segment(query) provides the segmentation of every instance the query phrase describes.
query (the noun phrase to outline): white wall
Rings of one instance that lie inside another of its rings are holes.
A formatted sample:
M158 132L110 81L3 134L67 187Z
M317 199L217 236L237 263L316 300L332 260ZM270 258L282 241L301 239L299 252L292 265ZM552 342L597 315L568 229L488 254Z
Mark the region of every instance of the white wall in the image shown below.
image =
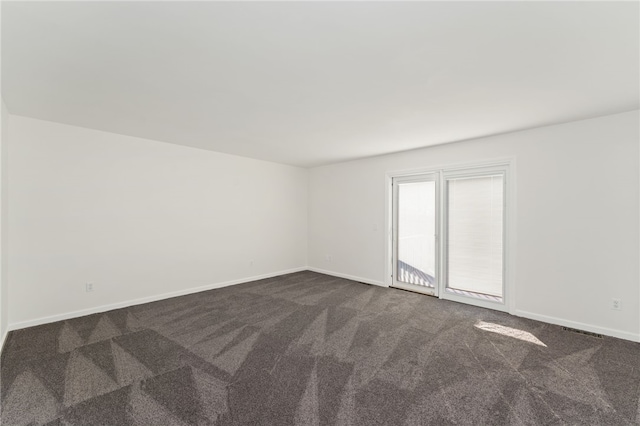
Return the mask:
M2 350L8 329L8 311L7 250L7 213L8 209L7 196L7 186L8 182L7 175L8 119L8 112L2 97L1 59L2 55L0 53L0 350ZM0 24L2 20L1 17L2 6L0 3Z
M4 101L0 100L1 107L0 126L0 349L1 349L8 330L8 276L7 257L8 249L7 245L8 241L8 171L7 163L8 159L8 113Z
M15 328L95 310L102 306L111 306L166 294L286 272L306 267L307 233L307 170L294 167L10 115L9 220L9 323ZM85 284L93 281L95 290L91 293L85 292Z
M386 205L385 174L389 172L514 157L516 182L515 289L513 313L630 339L640 340L639 238L640 160L639 111L311 169L303 169L9 115L9 135L2 134L2 149L10 142L9 198L2 197L3 220L10 203L8 228L2 224L2 240L8 235L9 266L2 264L2 274L9 273L9 323L16 328L134 301L306 267L308 230L308 266L378 284L385 282ZM5 292L0 290L0 322L7 313ZM612 311L609 306L611 297L622 299L623 311ZM96 291L86 294L83 284L92 280ZM2 151L2 176L6 173L7 152ZM2 177L3 192L8 180Z
M640 341L639 300L639 200L640 196L639 175L639 111L609 116L361 160L315 168L309 171L309 267L380 284L385 283L385 265L390 263L385 250L387 231L385 220L387 206L385 173L514 157L516 190L513 299L512 310L514 314ZM622 299L622 311L614 311L610 307L612 297Z

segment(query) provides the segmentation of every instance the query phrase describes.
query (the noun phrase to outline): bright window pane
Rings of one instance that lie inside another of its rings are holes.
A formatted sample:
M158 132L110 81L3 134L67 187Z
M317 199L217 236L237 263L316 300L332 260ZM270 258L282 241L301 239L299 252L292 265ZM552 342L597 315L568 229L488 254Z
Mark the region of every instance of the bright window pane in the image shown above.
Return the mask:
M494 175L468 178L452 178L447 180L447 250L447 287L454 289L497 296L502 296L503 282L503 230L504 208L504 175Z
M398 280L402 282L433 287L435 279L435 182L431 181L424 182L402 183L398 185Z

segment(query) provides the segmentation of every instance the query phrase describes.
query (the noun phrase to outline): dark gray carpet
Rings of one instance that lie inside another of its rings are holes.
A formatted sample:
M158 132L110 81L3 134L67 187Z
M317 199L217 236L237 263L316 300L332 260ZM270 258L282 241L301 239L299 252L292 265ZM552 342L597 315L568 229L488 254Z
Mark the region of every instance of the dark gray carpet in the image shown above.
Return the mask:
M565 331L555 326L399 290L380 288L310 272L304 272L11 332L2 355L1 414L2 425L44 424L55 425L212 425L253 424L276 425L299 424L307 425L536 424L577 424L622 425L639 423L640 344L609 338L600 339Z

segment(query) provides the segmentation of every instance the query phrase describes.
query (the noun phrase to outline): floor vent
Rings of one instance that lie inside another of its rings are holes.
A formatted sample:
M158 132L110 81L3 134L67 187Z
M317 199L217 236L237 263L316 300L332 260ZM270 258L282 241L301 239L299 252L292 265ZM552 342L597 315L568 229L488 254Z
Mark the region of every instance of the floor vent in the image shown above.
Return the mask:
M590 332L572 328L566 327L562 327L563 330L571 332L585 335L601 339L603 338L603 335L601 334Z

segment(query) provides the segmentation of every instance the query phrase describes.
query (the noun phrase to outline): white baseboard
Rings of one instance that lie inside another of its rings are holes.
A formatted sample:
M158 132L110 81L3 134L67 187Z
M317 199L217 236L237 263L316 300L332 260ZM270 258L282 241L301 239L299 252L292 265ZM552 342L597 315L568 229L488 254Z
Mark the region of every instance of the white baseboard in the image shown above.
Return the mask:
M640 334L636 334L634 333L587 324L550 316L533 313L516 309L513 313L513 315L552 324L600 334L636 342L640 342Z
M6 341L6 339L8 335L9 330L8 329L4 331L4 332L0 338L0 354L1 354L4 348L4 345Z
M327 275L348 279L354 281L375 285L383 287L388 287L384 282L369 279L350 275L321 269L313 267L308 267L307 270Z
M240 284L307 270L323 274L379 286L386 287L388 286L383 282L313 267L301 267L255 276L249 277L192 288L131 300L124 301L51 316L43 317L17 323L9 324L8 328L0 338L0 350L3 346L9 331L78 317L108 311L166 299L233 285ZM632 333L563 319L545 315L538 314L516 309L512 314L518 316L548 323L592 332L636 342L640 342L640 334Z
M137 299L124 301L61 314L38 318L31 320L10 324L8 326L8 331L16 330L29 327L78 317L142 304L166 299L200 292L259 280L287 274L297 272L306 271L308 267L300 267L291 269L255 276L217 283L155 295ZM3 337L3 343L5 338L7 333Z
M514 315L552 324L578 329L636 342L640 342L640 334L602 327L592 325L539 314L516 309L512 314ZM315 272L370 284L384 287L388 287L385 283L378 281L327 270L313 267L309 267L308 270Z

